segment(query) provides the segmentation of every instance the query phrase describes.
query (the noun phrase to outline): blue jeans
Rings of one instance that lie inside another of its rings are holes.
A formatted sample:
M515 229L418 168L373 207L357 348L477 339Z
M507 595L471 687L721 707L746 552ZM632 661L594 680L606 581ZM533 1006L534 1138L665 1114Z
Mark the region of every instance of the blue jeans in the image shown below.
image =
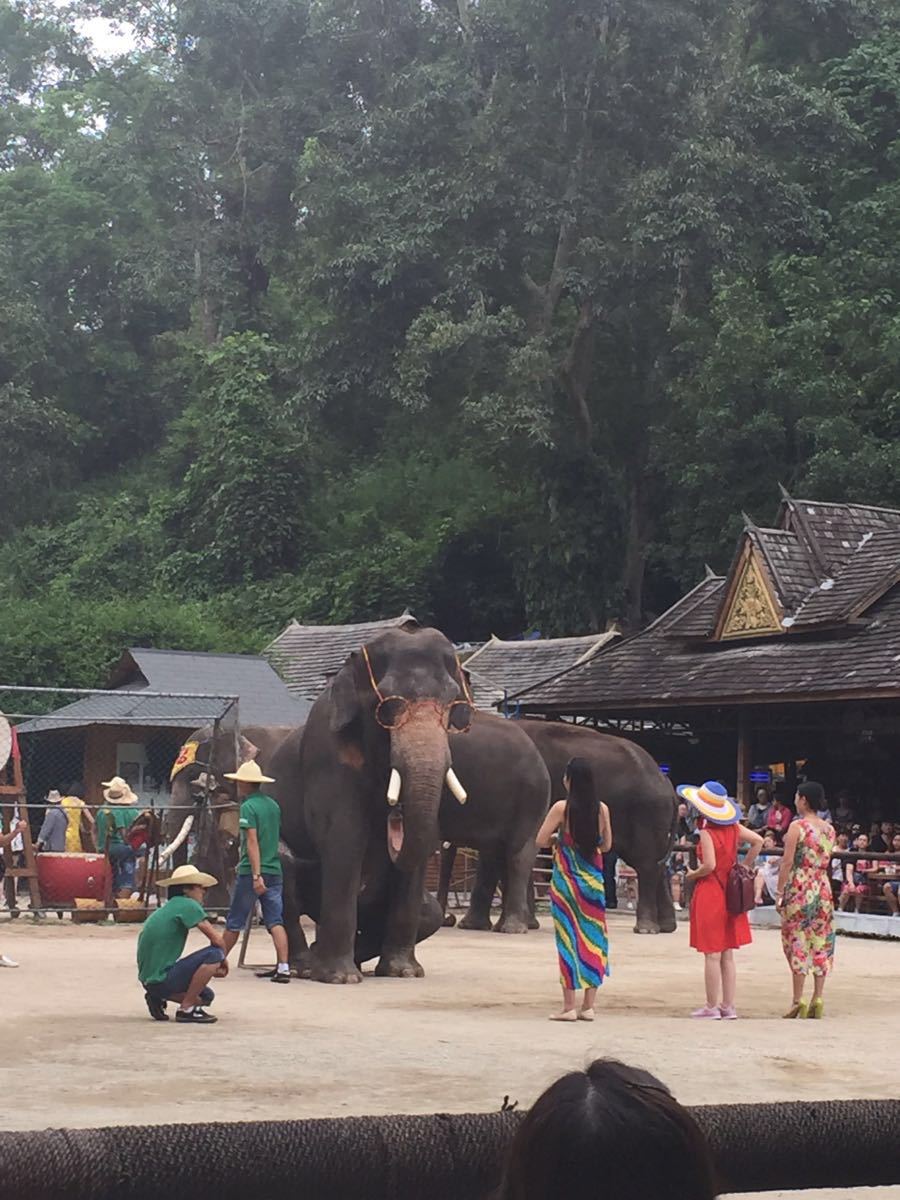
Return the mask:
M238 875L229 912L226 919L226 929L237 933L245 927L257 898L261 904L263 921L267 929L283 925L283 880L281 875L263 874L263 881L267 887L262 896L257 897L253 889L252 875Z
M204 965L221 963L225 957L223 950L217 947L210 946L179 959L169 970L165 978L161 981L145 985L145 990L150 994L162 1000L166 1000L181 996L187 992L191 981L198 968ZM200 1004L207 1005L212 1003L215 994L211 988L205 987L200 994Z
M134 891L135 866L137 854L129 844L119 842L108 845L108 852L113 874L113 889L118 890L128 889Z

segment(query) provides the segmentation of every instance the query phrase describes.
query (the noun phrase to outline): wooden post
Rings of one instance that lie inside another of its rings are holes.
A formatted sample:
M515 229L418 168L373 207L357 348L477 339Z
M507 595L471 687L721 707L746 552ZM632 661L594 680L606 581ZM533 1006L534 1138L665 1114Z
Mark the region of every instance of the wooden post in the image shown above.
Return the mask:
M28 879L32 914L38 915L41 908L41 898L38 884L36 860L33 846L18 744L13 730L12 752L10 762L0 770L0 815L5 833L11 829L17 805L19 814L27 825L22 835L25 867L16 867L11 843L2 850L6 871L5 880L12 886L10 914L17 914L16 895L16 885L19 878ZM6 897L11 898L8 889Z
M740 709L738 715L737 775L736 798L746 817L752 802L752 789L750 775L752 768L752 728L749 713L744 709Z

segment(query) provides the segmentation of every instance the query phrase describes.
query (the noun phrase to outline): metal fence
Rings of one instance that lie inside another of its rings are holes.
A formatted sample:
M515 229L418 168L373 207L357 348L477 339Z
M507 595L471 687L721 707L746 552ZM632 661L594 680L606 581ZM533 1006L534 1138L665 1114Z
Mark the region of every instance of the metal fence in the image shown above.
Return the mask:
M66 852L103 856L109 847L98 845L96 815L105 803L104 784L118 775L135 794L135 818L144 813L156 835L150 838L143 855L138 888L145 902L152 891L164 844L179 816L171 802L172 773L181 749L195 730L206 729L216 746L238 738L239 728L238 697L199 692L156 691L149 689L113 690L45 688L0 683L0 797L4 831L16 817L28 822L31 843L37 840L52 800L59 796L67 817ZM2 854L6 873L4 889L7 906L16 916L22 892L30 891L29 839L19 838ZM181 857L191 853L204 828L198 821ZM196 804L184 805L184 815L199 813L209 796L195 795ZM77 906L41 900L40 906L61 912ZM110 898L104 909L120 912ZM39 862L42 876L50 866ZM84 799L84 809L77 804L78 796Z

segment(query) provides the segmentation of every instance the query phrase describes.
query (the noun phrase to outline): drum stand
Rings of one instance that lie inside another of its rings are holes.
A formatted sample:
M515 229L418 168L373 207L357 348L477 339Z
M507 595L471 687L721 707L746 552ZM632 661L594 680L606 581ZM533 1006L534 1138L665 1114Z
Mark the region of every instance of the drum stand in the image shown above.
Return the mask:
M15 810L18 805L20 817L26 822L22 835L25 865L17 868L11 843L1 850L5 867L4 884L10 915L15 918L20 914L17 904L17 880L22 877L28 880L32 916L40 916L41 902L35 855L26 805L26 798L18 746L13 733L12 753L9 762L0 771L0 814L4 831L10 831L15 817Z

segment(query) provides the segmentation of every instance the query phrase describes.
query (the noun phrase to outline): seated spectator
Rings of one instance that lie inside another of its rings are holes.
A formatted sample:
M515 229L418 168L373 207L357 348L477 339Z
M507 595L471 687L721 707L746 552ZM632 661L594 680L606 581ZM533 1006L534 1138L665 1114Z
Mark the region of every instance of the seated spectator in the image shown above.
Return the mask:
M790 826L793 816L792 810L780 799L776 796L766 819L766 828L784 836Z
M846 862L844 881L841 892L839 906L841 912L846 911L852 898L857 913L861 911L862 901L869 893L869 886L868 873L875 865L870 861L863 858L854 862ZM869 839L866 834L860 833L856 840L854 848L860 853L865 853L869 848Z
M834 819L837 826L841 829L850 828L855 820L855 813L853 805L846 790L841 790L838 794L837 804L834 810Z
M756 788L754 803L750 806L746 822L750 828L759 831L765 830L772 807L771 792L767 786L763 785Z
M831 877L833 898L836 904L839 899L845 879L845 875L847 863L840 859L833 859L831 866ZM835 851L849 851L849 836L846 832L837 835Z
M782 860L780 856L767 855L767 852L777 849L779 845L777 835L772 831L767 831L764 837L763 846L760 852L760 866L755 878L755 901L758 906L765 904L774 904L776 895L777 883Z
M881 822L880 825L873 826L873 832L870 838L870 848L874 851L887 853L891 851L891 846L894 833L894 825L890 822Z
M900 870L900 863L890 862L881 865L885 873L897 876L897 878L883 882L882 894L887 903L891 915L900 915ZM891 853L900 854L900 832L894 832L891 843Z
M613 1200L714 1200L717 1193L712 1156L704 1135L692 1117L653 1075L612 1060L594 1061L586 1070L564 1075L539 1098L520 1124L511 1145L498 1200L555 1200L559 1197L609 1197Z

